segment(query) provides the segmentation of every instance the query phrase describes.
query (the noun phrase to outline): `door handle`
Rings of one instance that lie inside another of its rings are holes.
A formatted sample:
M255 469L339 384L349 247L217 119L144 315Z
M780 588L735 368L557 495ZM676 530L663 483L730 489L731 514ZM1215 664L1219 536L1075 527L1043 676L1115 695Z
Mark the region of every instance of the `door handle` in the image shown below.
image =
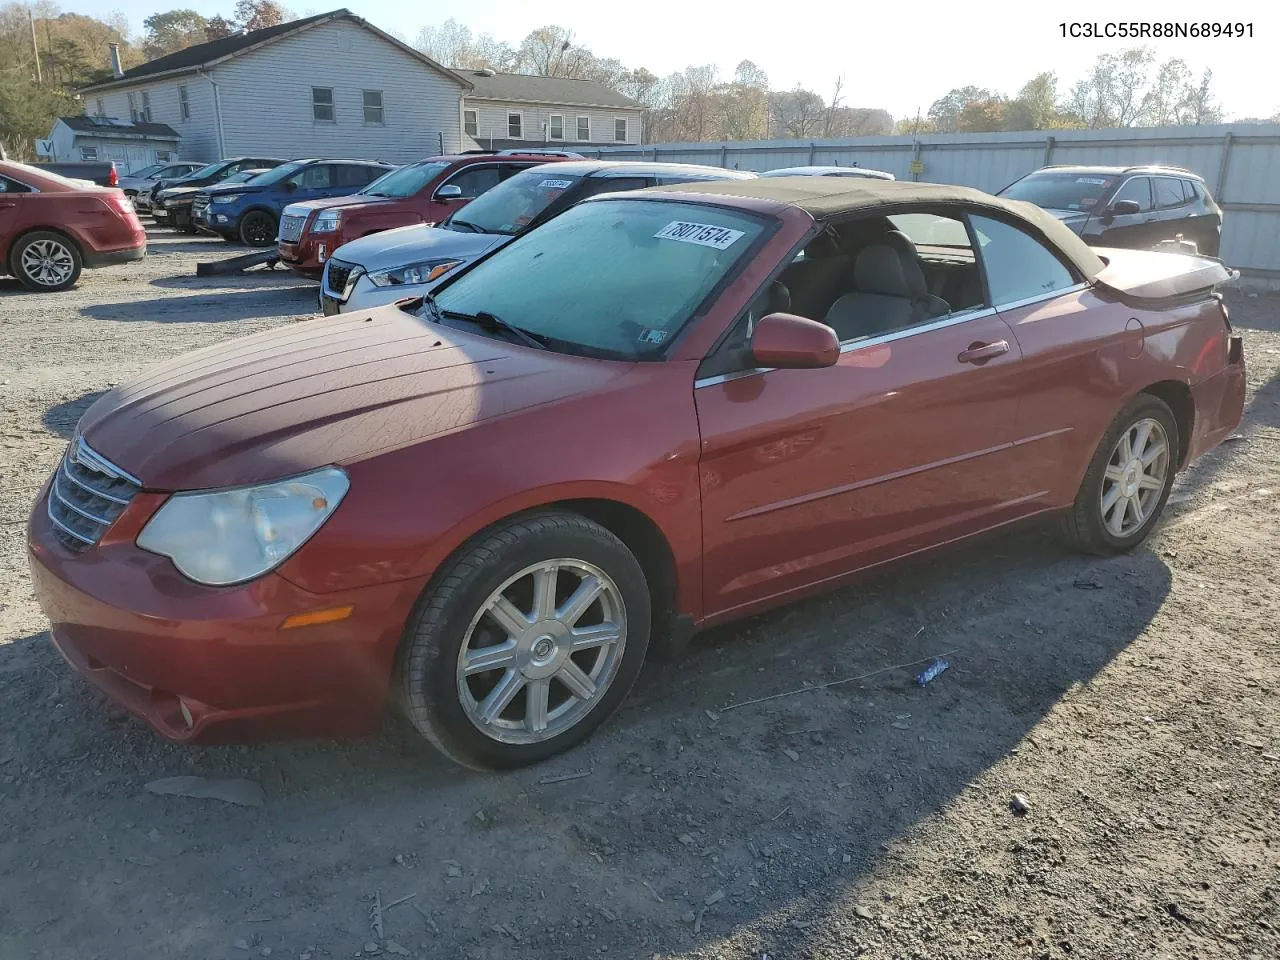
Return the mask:
M1009 344L1005 339L989 343L976 342L957 355L958 362L980 364L1009 351Z
M12 208L16 207L16 201L0 201L0 209Z

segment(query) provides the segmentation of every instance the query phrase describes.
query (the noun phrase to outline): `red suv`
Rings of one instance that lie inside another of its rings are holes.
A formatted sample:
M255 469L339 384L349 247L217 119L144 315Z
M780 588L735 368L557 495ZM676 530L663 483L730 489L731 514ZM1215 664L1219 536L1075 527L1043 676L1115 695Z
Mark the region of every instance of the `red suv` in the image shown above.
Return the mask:
M53 293L74 286L83 267L95 267L142 259L146 249L146 234L135 212L121 189L97 187L16 162L0 162L0 274L11 274L30 290Z
M473 155L447 155L428 158L390 172L353 195L292 204L284 208L279 225L278 246L281 261L298 274L315 280L321 278L327 257L341 245L355 239L392 228L420 224L434 225L514 173L535 165L582 157L568 153L504 152Z

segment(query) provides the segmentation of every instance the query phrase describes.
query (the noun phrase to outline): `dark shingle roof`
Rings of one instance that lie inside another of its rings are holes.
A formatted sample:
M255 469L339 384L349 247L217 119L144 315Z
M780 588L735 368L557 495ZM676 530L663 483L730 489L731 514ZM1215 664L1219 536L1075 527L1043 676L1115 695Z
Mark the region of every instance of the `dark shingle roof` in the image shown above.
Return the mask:
M374 27L345 8L340 9L291 21L274 26L194 45L132 68L119 77L85 87L82 91L92 91L144 81L149 77L180 71L190 71L235 55L251 48L274 40L316 23L346 18L356 22L455 80L462 79L424 55Z
M135 137L172 139L177 140L181 139L180 134L167 124L150 122L134 122L102 117L82 115L61 117L57 118L75 132L114 137L130 138Z
M577 106L598 106L619 108L640 109L640 104L597 81L503 73L488 75L489 71L457 70L460 75L473 84L474 89L466 96L470 99L489 99L502 101L531 102Z
M250 47L283 35L315 22L346 15L349 11L342 9L249 32L197 44L147 62L125 71L123 76L94 86L98 87L142 79L149 76L176 70L195 68L237 53Z

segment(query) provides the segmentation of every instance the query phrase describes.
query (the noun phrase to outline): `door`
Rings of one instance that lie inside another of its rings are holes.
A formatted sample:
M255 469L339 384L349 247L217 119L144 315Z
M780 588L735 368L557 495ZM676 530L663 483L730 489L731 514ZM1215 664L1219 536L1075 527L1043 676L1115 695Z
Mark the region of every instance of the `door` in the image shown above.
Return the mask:
M892 234L881 217L824 226L824 235L847 253L833 287L799 254L704 365L694 393L701 433L701 483L704 531L704 604L709 615L739 608L982 529L1021 514L1030 490L1017 474L1013 445L1020 355L1011 330L989 305L968 230L962 220L921 210L891 217ZM806 311L847 338L835 366L813 370L741 370L742 360L726 365L734 343L746 343L748 320L774 309ZM942 289L950 299L928 292Z
M11 239L21 221L20 216L22 199L22 194L29 193L31 188L19 182L0 175L0 242L6 242ZM7 246L0 246L0 263L8 256Z
M429 221L438 223L476 197L497 185L500 180L500 166L496 164L475 164L463 168L443 182L433 193L425 219ZM439 197L440 190L450 186L456 187L461 191L457 197Z
M1132 177L1123 184L1099 217L1099 232L1097 238L1089 241L1098 245L1138 249L1143 249L1152 245L1148 240L1153 231L1147 221L1154 216L1154 208L1150 177ZM1139 212L1128 214L1115 214L1110 212L1115 203L1122 200L1133 201L1139 204Z
M1183 181L1179 178L1164 176L1152 177L1153 189L1154 211L1150 222L1151 230L1149 246L1153 246L1163 240L1172 239L1180 233L1188 240L1195 242L1200 250L1200 232L1195 220L1194 194L1188 196L1183 187Z
M1127 359L1142 352L1142 329L1129 326L1130 309L1119 303L1103 301L1052 250L1015 225L975 215L969 219L978 243L992 302L1012 330L1023 359L1009 385L1017 407L1014 441L1018 452L1013 482L1020 494L1039 508L1066 506L1072 501L1097 441L1117 409L1117 397L1126 389L1120 372Z
M330 195L334 179L334 164L311 164L288 178L286 182L296 184L296 188L288 198L289 202L297 202L326 197Z

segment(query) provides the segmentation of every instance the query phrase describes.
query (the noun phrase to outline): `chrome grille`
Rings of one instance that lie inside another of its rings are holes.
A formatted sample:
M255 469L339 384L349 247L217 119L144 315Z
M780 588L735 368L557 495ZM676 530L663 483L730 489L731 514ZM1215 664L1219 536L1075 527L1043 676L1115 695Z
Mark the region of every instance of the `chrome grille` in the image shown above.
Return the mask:
M358 276L357 271L362 271L359 266L338 260L330 259L325 266L323 285L326 293L332 297L341 301L345 301L349 293L347 288L354 275Z
M279 241L291 243L297 242L301 235L306 218L304 217L286 215L281 217L279 224Z
M210 198L203 196L197 196L193 203L193 212L196 214L202 214L208 207L210 203Z
M96 544L141 488L140 482L99 455L77 436L69 446L53 478L47 502L48 513L59 541L68 549L81 552Z

